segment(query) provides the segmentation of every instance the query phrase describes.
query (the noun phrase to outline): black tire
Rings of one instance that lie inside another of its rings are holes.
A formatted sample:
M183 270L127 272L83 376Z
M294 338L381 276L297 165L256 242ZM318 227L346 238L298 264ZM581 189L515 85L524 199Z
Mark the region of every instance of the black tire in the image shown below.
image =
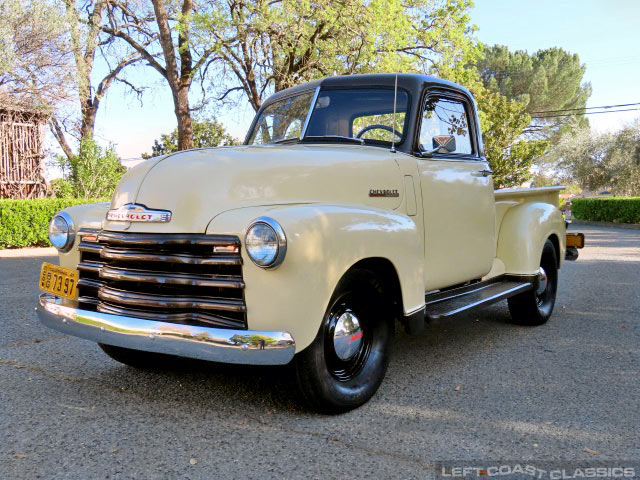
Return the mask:
M341 280L331 300L318 333L313 343L295 357L296 374L300 391L309 407L321 413L342 413L353 409L365 403L375 394L383 379L388 366L394 327L392 310L384 299L382 283L370 270L358 269L350 272ZM335 336L336 325L348 326L343 337ZM345 358L340 358L339 350Z
M168 355L131 349L99 343L100 348L111 358L116 361L135 368L146 369L160 368L168 363L170 359L175 357Z
M542 252L540 264L543 274L544 272L547 281L543 283L542 279L537 280L533 290L527 291L508 299L508 305L513 323L520 325L531 326L541 325L547 322L551 316L554 307L556 296L558 280L558 263L555 249L551 240L546 240Z

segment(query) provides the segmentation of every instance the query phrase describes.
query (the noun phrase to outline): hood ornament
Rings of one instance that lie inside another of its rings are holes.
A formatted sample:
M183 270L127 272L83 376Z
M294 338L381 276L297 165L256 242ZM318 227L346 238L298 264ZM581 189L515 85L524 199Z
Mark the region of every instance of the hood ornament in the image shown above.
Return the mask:
M115 209L111 209L107 212L106 219L110 221L149 222L160 223L170 222L172 214L171 211L163 210L148 209L145 205L137 204L125 204Z

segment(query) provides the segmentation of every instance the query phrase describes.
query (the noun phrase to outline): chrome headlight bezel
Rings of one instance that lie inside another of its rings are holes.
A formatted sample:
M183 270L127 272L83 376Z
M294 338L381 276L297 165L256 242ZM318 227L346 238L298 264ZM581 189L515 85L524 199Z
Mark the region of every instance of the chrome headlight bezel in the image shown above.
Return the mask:
M74 243L75 239L75 226L71 217L65 212L59 212L52 218L49 224L48 234L49 240L54 247L60 252L66 253L71 249ZM61 246L56 245L52 239L52 228L57 217L63 220L67 226L66 233L66 237L64 243L61 244Z
M245 232L244 241L246 251L248 256L255 265L261 268L270 269L277 267L283 262L286 255L287 245L287 241L285 233L281 225L275 220L269 217L258 217L250 223ZM262 225L268 227L274 232L277 242L277 247L275 255L269 261L263 262L257 261L252 255L247 240L247 239L252 229L258 225Z

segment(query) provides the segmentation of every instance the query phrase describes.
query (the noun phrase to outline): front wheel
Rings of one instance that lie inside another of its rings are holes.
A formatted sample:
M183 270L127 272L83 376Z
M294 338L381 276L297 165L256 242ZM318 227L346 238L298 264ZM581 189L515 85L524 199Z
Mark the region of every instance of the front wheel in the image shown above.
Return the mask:
M385 304L381 284L373 272L366 270L355 270L344 277L336 290L314 342L297 356L295 361L298 384L304 398L313 409L325 413L339 413L348 411L363 404L373 396L382 382L388 365L393 329L393 316Z
M535 326L545 324L551 316L555 302L558 280L558 264L555 249L551 240L546 240L541 257L539 273L533 289L522 293L508 299L508 306L512 318L512 322L520 325Z

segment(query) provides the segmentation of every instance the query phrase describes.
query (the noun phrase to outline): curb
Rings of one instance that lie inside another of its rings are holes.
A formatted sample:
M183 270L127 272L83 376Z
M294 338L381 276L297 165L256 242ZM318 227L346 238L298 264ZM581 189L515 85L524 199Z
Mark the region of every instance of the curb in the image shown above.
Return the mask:
M611 222L596 221L576 220L572 220L571 225L595 226L612 227L616 228L629 229L640 230L640 224L619 223Z
M53 247L46 247L44 248L31 248L9 249L0 250L0 258L13 258L36 257L53 256L57 256L57 250Z

